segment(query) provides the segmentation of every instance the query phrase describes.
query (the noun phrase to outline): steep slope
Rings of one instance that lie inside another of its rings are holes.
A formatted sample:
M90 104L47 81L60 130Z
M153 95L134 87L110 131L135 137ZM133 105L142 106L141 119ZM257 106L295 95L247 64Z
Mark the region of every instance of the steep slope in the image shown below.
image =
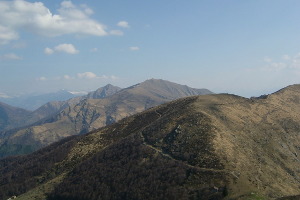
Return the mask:
M0 160L0 198L4 199L10 196L23 194L18 199L51 199L103 199L260 199L275 199L279 198L292 199L300 194L300 173L299 169L300 141L299 129L300 125L300 85L294 85L279 91L262 99L248 99L228 94L196 96L180 99L151 109L85 135L68 138L27 156Z
M31 113L30 114L27 118L26 121L26 125L29 125L39 121L40 120L48 117L53 115L57 113L69 105L68 102L69 101L52 101L43 105Z
M32 149L36 149L71 135L83 134L96 129L115 122L123 118L142 111L146 109L172 100L191 95L211 93L209 90L200 90L162 80L151 79L137 85L121 90L114 94L102 99L91 99L83 98L78 104L69 106L64 109L58 114L39 123L29 127L19 130L9 135L11 136L5 140L0 148L0 156L4 156L6 149L18 146L19 149L26 146L32 146ZM109 85L103 90L105 94L109 94L118 90L118 88ZM1 155L1 147L5 149Z
M27 117L30 113L31 112L20 108L13 107L6 104L0 102L0 132L4 130L7 130L11 128L15 128L16 127L21 126L25 123L26 115Z

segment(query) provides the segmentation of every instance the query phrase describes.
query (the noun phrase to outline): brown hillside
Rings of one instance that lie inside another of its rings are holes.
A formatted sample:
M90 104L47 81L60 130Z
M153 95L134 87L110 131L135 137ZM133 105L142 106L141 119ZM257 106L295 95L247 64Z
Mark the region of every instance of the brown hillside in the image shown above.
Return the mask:
M300 195L300 173L299 169L300 141L299 129L300 123L300 108L298 99L300 98L300 85L294 85L261 99L248 99L232 95L208 95L181 99L148 110L140 114L124 119L117 123L92 132L84 136L71 138L43 149L33 154L18 158L8 158L0 161L0 172L2 176L0 182L0 198L23 194L18 199L44 199L48 194L48 199L116 199L270 199ZM57 152L61 152L59 157L54 156Z

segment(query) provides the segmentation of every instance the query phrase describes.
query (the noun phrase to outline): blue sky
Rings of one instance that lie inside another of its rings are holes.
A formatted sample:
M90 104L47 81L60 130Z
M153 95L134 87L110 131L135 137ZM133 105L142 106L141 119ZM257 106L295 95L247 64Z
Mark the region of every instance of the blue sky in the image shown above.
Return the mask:
M216 0L191 0L187 1L177 0L151 1L129 0L94 1L90 0L58 1L49 0L45 1L19 0L11 1L0 1L0 96L24 93L51 92L63 89L74 91L87 90L94 90L108 83L122 87L126 87L151 78L159 78L198 88L207 88L215 92L227 92L249 97L273 92L288 85L299 83L300 71L300 0L254 0L248 1L228 0L224 1Z

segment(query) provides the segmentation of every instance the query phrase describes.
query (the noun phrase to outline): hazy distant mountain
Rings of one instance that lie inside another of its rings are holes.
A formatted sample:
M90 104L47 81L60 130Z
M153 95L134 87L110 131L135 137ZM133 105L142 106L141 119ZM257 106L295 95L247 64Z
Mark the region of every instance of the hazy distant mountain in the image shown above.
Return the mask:
M30 114L30 112L26 110L19 108L13 107L4 103L1 103L0 101L0 132L4 130L6 130L24 125L26 117Z
M142 111L149 108L175 99L192 95L211 94L210 90L202 89L195 89L182 85L162 80L152 79L125 89L119 90L119 88L109 85L89 95L87 96L98 97L116 92L116 93L101 99L89 99L83 96L78 104L69 105L62 110L57 114L49 118L40 121L32 126L27 127L10 133L8 138L0 145L0 156L11 155L18 153L19 150L26 146L26 148L33 147L30 149L36 149L54 142L71 135L83 134L96 129L115 122L123 118Z
M293 85L267 96L249 99L227 94L196 96L183 98L148 110L82 136L71 137L56 143L27 156L6 159L0 160L0 199L6 199L12 195L17 195L21 199L82 199L97 200L100 196L102 200L133 199L193 199L206 200L213 199L217 200L224 199L297 199L300 192L299 184L300 180L299 162L300 148L300 85ZM130 89L125 89L127 95L139 94L146 91L142 83Z
M183 97L196 95L211 94L213 93L207 89L199 89L191 88L185 85L182 85L159 79L151 79L136 85L135 85L130 88L135 88L135 91L142 94L147 93L147 95L151 95L155 96L159 98L167 99L168 101L171 100L177 99Z
M68 106L74 105L78 103L83 99L97 99L104 98L115 93L121 89L121 88L109 84L107 85L87 94L83 96L76 96L83 93L68 92L64 90L59 91L59 92L33 96L23 97L12 99L6 98L6 102L14 102L20 105L28 104L25 107L33 106L32 109L45 101L52 100L44 104L36 109L32 112L28 111L25 115L21 115L24 116L13 120L13 123L7 124L6 123L6 127L0 125L0 131L6 129L4 130L10 129L17 128L21 126L26 126L34 123L42 119L47 118L55 114L63 109ZM53 99L59 100L68 99L64 101L53 101ZM9 109L12 111L17 111L18 109L16 108L14 109ZM0 115L5 115L5 113L0 111ZM23 99L25 102L20 103ZM13 106L5 105L11 107ZM15 114L18 115L18 113Z
M13 106L22 108L27 110L31 110L31 111L35 110L41 106L51 101L64 101L77 96L79 95L72 94L72 93L65 90L61 90L59 91L54 93L50 93L38 95L28 95L16 97L8 98L0 98L0 102L1 101L8 104Z
M121 88L109 84L107 85L99 88L95 91L88 93L87 95L79 96L69 99L65 101L52 101L45 104L40 107L30 114L29 118L30 118L27 122L27 124L31 124L28 121L30 120L31 123L33 123L43 119L51 117L54 114L56 114L61 111L67 107L76 105L77 104L81 101L85 99L101 99L109 96L114 94L120 90Z

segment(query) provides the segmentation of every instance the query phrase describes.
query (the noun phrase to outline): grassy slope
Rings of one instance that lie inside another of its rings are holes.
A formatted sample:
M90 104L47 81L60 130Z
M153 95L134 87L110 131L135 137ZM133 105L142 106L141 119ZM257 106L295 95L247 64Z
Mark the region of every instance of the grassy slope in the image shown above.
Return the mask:
M293 86L276 93L265 99L247 99L231 95L209 95L182 99L174 102L151 109L145 112L123 120L113 125L106 127L82 137L70 140L72 144L69 151L62 160L53 167L49 168L43 174L56 174L52 176L47 176L42 184L47 184L34 189L43 188L54 189L51 197L81 197L81 199L93 199L102 194L104 199L127 199L174 199L178 198L205 199L209 196L219 198L228 193L227 199L271 199L300 194L298 160L300 141L298 130L300 125L299 86ZM48 181L62 174L66 174L64 179L53 183ZM90 188L96 183L98 188ZM214 187L218 188L219 192L214 191Z

